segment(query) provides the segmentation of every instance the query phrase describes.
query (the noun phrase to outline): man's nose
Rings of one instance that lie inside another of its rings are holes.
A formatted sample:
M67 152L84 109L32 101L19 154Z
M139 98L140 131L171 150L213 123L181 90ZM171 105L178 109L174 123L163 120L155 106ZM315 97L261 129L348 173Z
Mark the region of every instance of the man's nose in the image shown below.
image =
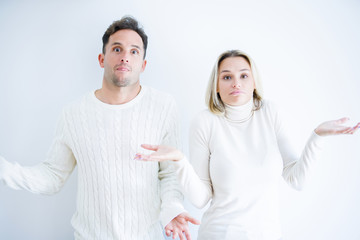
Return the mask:
M121 53L121 62L124 63L128 63L129 62L128 58L128 54L125 52L124 51L122 55Z
M128 63L129 62L127 58L126 57L122 57L121 60L121 62L126 63Z

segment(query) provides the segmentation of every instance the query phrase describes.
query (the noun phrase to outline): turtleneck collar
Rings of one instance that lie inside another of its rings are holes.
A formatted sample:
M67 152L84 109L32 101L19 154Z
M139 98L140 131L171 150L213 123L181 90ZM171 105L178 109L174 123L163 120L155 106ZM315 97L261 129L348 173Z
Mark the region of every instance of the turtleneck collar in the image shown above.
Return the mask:
M251 118L253 114L253 98L251 98L246 104L239 106L233 106L226 104L225 105L225 118L230 121L233 122L237 122L242 123L240 122L245 122Z

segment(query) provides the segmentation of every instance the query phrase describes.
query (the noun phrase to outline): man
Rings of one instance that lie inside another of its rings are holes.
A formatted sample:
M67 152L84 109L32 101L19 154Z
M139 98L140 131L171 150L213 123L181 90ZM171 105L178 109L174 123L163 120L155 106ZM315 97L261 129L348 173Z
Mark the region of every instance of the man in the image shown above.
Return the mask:
M77 164L78 168L78 187L77 208L72 220L75 239L124 239L128 240L141 239L163 239L162 229L159 218L168 236L172 233L174 239L177 235L181 239L190 238L187 222L199 223L185 212L181 203L182 197L172 166L168 163L151 163L134 161L135 154L140 150L140 144L144 142L152 142L177 146L178 142L175 104L172 97L148 87L140 85L139 77L146 67L147 36L136 20L130 17L125 17L111 24L103 36L103 50L98 58L100 66L104 69L102 88L84 97L79 101L65 108L60 119L53 144L46 161L34 167L26 168L6 161L0 157L0 180L13 189L25 189L35 193L52 194L59 191Z

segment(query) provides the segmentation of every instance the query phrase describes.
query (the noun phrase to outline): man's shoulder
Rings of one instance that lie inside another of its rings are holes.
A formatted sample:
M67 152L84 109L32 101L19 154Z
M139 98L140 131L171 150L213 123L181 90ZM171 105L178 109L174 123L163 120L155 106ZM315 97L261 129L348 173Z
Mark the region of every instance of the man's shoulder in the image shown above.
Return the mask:
M164 98L162 99L172 98L173 100L173 96L170 94L166 92L156 89L152 87L147 86L143 86L147 91L149 95L151 95L153 97L160 98L158 99Z
M92 97L93 91L86 93L81 96L76 98L72 101L64 105L63 109L66 112L73 111L77 111L81 108L90 103L91 103L91 99Z
M145 86L143 86L146 90L148 97L152 99L156 104L164 105L171 104L175 104L175 98L170 94L151 87Z

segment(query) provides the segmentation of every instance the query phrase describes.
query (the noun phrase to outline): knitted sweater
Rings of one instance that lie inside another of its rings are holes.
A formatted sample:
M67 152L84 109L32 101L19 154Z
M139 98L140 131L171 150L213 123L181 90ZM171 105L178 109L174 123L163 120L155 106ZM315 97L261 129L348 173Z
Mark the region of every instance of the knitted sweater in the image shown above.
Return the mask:
M238 107L227 106L225 116L217 116L207 110L202 112L194 119L190 131L190 153L191 165L186 159L176 163L179 179L185 195L195 206L202 208L211 200L210 206L204 214L199 231L198 240L216 240L220 239L239 240L277 240L281 238L281 231L278 213L278 189L281 176L291 185L296 188L301 188L312 161L314 161L318 152L320 137L313 132L300 157L295 154L289 143L285 129L275 108L266 101L260 110L252 112L253 104L250 100L246 105Z
M130 102L120 105L109 105L98 100L93 91L74 104L64 108L57 130L55 138L46 160L34 167L23 167L16 163L9 163L0 157L0 180L10 187L16 189L25 189L34 193L47 194L53 194L59 191L77 164L78 168L78 180L77 209L71 221L75 231L75 239L89 240L94 239L117 239L146 240L163 239L163 230L159 218L164 226L180 213L184 211L181 203L182 197L171 163L144 162L132 160L137 152L143 152L139 144L145 143L164 144L178 146L177 116L175 103L172 97L148 87L143 87L139 94Z

